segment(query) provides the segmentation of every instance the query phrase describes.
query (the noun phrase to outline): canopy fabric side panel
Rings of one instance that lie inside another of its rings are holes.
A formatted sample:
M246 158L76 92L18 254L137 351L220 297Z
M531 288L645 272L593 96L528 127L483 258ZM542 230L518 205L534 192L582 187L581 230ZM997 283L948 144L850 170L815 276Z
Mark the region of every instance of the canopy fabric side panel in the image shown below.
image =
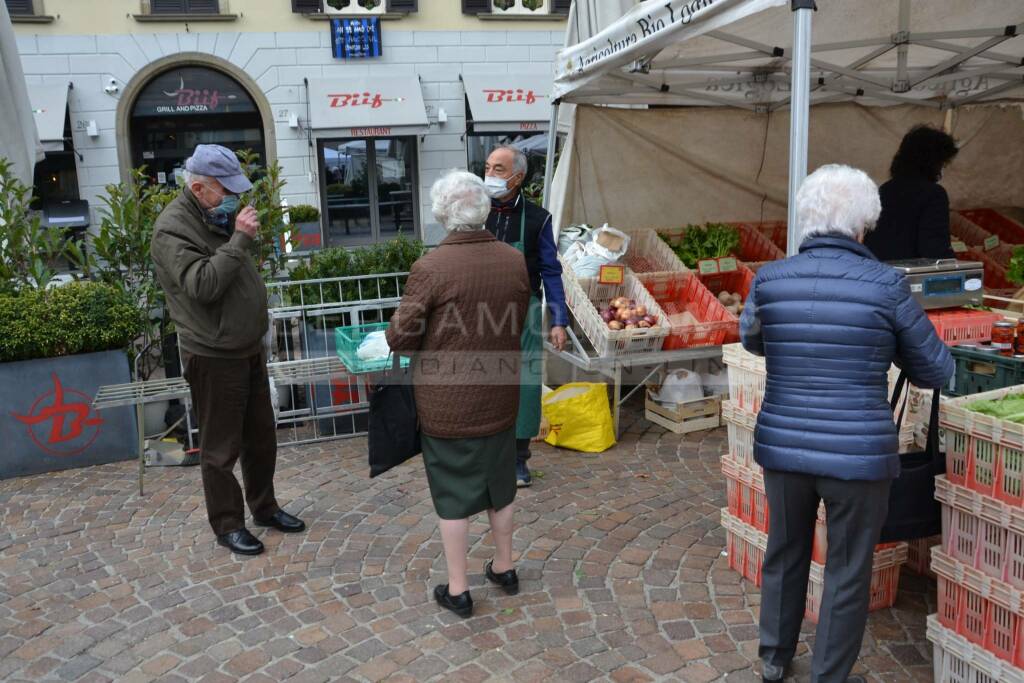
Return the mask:
M560 162L555 197L559 227L581 222L632 227L663 227L709 221L786 220L789 113L761 115L731 108L698 108L625 110L578 105L574 132ZM1018 172L1024 162L1024 117L1019 106L994 107L966 107L955 116L953 132L962 142L962 151L943 179L954 207L1024 205L1024 176ZM865 170L879 183L887 180L889 164L905 131L919 122L942 126L944 115L932 108L904 105L879 109L847 103L812 107L809 134L809 169L828 163L845 163Z
M4 3L0 3L0 121L5 122L0 128L0 156L9 159L13 164L14 175L27 185L32 185L35 163L43 159L44 154L39 142L34 121L26 83L8 11Z

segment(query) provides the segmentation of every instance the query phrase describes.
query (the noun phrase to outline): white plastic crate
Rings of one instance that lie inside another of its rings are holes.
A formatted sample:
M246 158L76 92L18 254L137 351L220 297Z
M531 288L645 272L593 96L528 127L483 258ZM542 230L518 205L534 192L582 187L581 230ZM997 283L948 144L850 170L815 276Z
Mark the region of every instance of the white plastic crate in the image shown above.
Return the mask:
M722 419L726 422L730 455L739 463L749 468L758 467L754 459L754 432L756 425L756 415L739 407L734 399L722 401Z
M660 351L670 331L664 312L643 285L631 272L627 272L622 285L600 285L597 278L579 279L567 268L563 268L562 280L566 293L566 302L578 325L597 353L601 357ZM607 306L616 296L624 296L646 307L649 314L657 318L657 324L649 328L617 331L610 329L600 316L599 307Z
M628 249L622 260L634 273L675 272L685 272L689 270L681 261L669 245L665 243L655 231L647 228L622 229L630 238Z
M942 626L935 614L927 618L927 639L934 644L933 666L935 683L1024 683L1024 671L998 658L994 655L971 643L951 630Z
M988 392L946 400L940 404L940 427L946 430L946 447L947 477L951 482L965 486L977 492L1000 500L1014 507L1024 507L1024 425L970 411L966 407L975 401L998 399L1009 394L1024 393L1024 384Z

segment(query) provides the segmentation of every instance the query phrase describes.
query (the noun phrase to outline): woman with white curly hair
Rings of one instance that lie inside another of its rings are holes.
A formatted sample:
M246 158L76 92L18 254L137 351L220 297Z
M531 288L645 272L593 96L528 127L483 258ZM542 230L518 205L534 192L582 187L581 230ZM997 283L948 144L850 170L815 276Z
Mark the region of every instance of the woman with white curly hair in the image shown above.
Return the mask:
M432 212L449 233L439 246L413 264L400 305L386 332L391 350L413 356L412 371L427 478L440 526L448 572L448 584L437 585L433 593L438 604L465 618L472 614L473 602L468 589L467 566L469 517L487 511L495 546L495 557L485 565L485 577L508 594L518 593L519 583L512 559L513 503L516 493L516 453L515 426L518 407L520 339L531 292L525 261L516 249L499 241L483 227L492 206L482 180L469 172L451 170L431 187Z
M886 519L891 481L900 473L897 432L888 400L887 370L896 361L917 388L940 388L954 371L951 356L899 272L877 260L862 243L881 213L878 187L864 172L845 166L827 164L807 177L796 195L796 211L802 238L799 255L762 267L753 283L741 321L741 339L746 350L766 358L766 389L755 432L754 457L763 468L770 518L767 550L763 561L760 618L760 652L763 681L781 681L794 654L804 613L817 511L822 500L826 507L828 549L810 680L816 683L863 682L863 678L849 676L859 654L869 605L873 552Z

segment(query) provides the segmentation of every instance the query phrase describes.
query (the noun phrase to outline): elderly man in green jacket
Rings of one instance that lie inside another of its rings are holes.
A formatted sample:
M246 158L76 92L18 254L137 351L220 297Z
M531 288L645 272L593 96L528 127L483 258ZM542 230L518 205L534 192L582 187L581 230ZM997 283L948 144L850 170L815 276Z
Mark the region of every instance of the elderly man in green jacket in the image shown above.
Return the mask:
M268 328L267 291L250 251L259 228L257 213L250 205L239 210L239 195L252 188L233 151L218 145L198 145L186 163L185 187L156 220L151 248L157 276L166 294L167 306L178 332L193 404L198 418L202 476L208 517L219 544L238 554L253 555L263 552L263 544L245 527L242 489L232 471L240 458L245 496L256 525L288 532L303 532L305 523L280 509L275 497L273 481L276 463L276 436L263 341Z

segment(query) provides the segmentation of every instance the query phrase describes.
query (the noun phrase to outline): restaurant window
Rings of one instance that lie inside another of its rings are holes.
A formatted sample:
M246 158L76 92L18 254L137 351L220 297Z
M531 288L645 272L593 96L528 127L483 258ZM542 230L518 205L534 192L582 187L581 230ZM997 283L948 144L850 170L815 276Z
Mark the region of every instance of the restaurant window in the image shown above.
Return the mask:
M33 0L5 0L8 11L10 15L33 15L36 13Z
M203 67L186 67L163 72L145 86L133 105L130 129L132 163L134 167L145 165L148 174L154 182L175 186L186 161L197 144L219 144L236 151L246 149L256 152L261 166L267 163L262 119L255 102L243 86L223 72Z
M357 246L389 240L401 233L412 235L416 233L418 206L416 168L416 138L412 136L397 137L328 139L318 141L319 171L321 186L324 244L328 246Z

